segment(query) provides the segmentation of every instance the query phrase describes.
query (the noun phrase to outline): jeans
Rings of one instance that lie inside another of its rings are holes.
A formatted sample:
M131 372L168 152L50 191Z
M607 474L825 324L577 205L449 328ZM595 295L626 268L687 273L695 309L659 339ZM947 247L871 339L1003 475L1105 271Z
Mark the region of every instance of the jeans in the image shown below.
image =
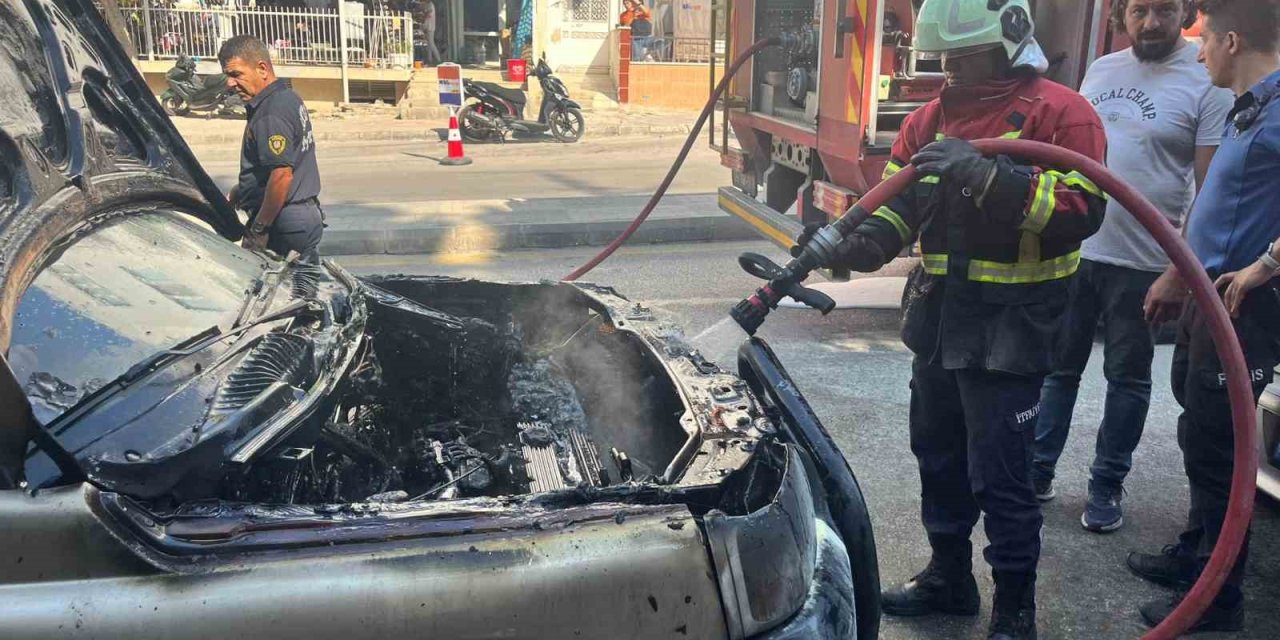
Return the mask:
M1095 332L1101 319L1104 348L1104 370L1107 386L1103 416L1096 442L1091 477L1096 484L1119 489L1131 468L1133 455L1142 434L1149 406L1151 389L1151 366L1154 350L1153 331L1143 316L1143 301L1150 287L1160 274L1082 259L1070 293L1070 301L1055 356L1055 371L1046 378L1042 393L1042 405L1036 432L1033 459L1034 473L1041 478L1052 479L1067 438L1081 377L1091 353Z
M632 43L632 61L644 61L646 55L654 40L653 36L633 36L631 41Z
M923 524L937 560L968 566L968 540L980 514L985 514L984 524L989 543L983 555L994 572L1034 574L1040 556L1042 515L1030 478L1030 450L1042 380L1041 376L1023 376L977 369L948 370L917 356L913 363L909 425L911 449L917 458L921 480ZM964 552L963 558L949 556Z

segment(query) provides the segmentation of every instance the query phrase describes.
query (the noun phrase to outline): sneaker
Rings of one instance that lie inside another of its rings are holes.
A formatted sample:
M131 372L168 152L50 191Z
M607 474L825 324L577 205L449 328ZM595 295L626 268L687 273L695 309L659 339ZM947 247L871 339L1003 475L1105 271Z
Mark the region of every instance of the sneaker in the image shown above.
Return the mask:
M1123 524L1122 510L1120 504L1122 497L1123 489L1119 487L1110 487L1090 480L1089 487L1089 496L1081 521L1083 528L1089 531L1100 533L1112 532L1119 529Z
M1053 479L1039 476L1033 478L1033 484L1035 491L1036 498L1041 502L1047 502L1056 498L1056 492L1053 486Z
M1207 608L1198 621L1187 630L1188 633L1207 632L1211 631L1222 632L1233 632L1242 631L1244 624L1244 612L1243 599L1238 599L1234 607L1223 606L1216 600ZM1172 597L1161 598L1150 602L1140 607L1139 611L1145 623L1153 628L1167 618L1181 602L1186 594L1180 593Z
M1126 559L1126 565L1137 576L1159 585L1177 589L1185 589L1191 586L1195 579L1194 561L1189 552L1186 552L1177 544L1165 546L1159 554L1148 554L1131 552Z
M909 617L926 615L934 612L969 616L977 615L980 607L980 598L975 579L970 571L955 575L946 575L936 562L931 561L926 569L904 584L882 594L882 611L889 615Z

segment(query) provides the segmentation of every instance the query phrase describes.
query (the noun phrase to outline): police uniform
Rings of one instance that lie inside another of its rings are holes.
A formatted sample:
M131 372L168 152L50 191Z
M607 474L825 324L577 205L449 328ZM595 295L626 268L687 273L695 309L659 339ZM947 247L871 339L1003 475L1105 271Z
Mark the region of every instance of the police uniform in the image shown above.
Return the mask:
M296 250L306 262L318 262L318 248L323 230L323 215L318 199L321 187L315 152L315 142L310 119L302 99L281 80L277 78L247 104L248 122L243 140L238 187L239 197L238 206L249 213L251 228L263 201L268 180L273 169L286 166L293 168L293 176L283 207L269 229L267 247L282 256Z
M1220 144L1188 221L1187 241L1212 278L1249 267L1280 235L1280 192L1274 184L1280 168L1280 70L1269 75L1238 98L1229 116ZM1190 559L1196 575L1206 565L1226 519L1234 464L1234 427L1223 367L1210 335L1207 318L1194 302L1189 302L1181 319L1171 369L1174 396L1183 409L1178 421L1178 438L1190 487L1190 507L1187 526L1174 549L1179 555ZM1275 278L1246 294L1233 325L1248 367L1255 403L1273 379L1275 366L1280 362L1280 294ZM1221 605L1234 608L1239 605L1248 547L1248 537L1218 597Z

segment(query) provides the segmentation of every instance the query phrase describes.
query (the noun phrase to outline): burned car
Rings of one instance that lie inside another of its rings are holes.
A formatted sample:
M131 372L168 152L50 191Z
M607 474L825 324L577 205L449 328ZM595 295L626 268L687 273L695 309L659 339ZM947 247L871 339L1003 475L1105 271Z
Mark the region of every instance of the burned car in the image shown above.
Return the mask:
M282 637L597 638L874 638L879 618L876 555L865 506L850 468L767 344L756 339L743 343L736 375L706 360L645 308L604 287L565 283L498 283L439 277L354 277L335 262L309 265L239 249L240 222L178 135L88 0L4 0L0 7L6 98L0 105L0 339L7 366L0 373L0 567L0 637Z

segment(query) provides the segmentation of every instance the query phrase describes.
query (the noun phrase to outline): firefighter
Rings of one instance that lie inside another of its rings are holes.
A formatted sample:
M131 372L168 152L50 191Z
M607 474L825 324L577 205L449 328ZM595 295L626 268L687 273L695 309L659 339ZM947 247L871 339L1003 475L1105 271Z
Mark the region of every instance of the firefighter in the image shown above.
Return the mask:
M976 616L981 603L972 570L971 530L983 512L989 545L984 552L996 586L988 638L1035 638L1035 586L1042 517L1028 470L1043 377L1051 370L1050 354L1068 298L1068 286L1080 262L1080 243L1101 226L1106 197L1082 174L1029 165L1009 156L984 157L966 139L1015 138L1053 143L1102 162L1105 149L1104 129L1092 106L1076 92L1040 77L1048 65L1036 40L1027 0L925 0L918 14L914 47L923 56L941 58L947 82L939 97L911 114L904 122L885 171L886 178L911 162L923 176L862 224L841 244L834 266L874 272L918 239L924 260L910 275L904 297L903 341L914 352L909 436L921 475L922 519L933 553L928 566L911 580L883 594L883 612L907 617L935 612ZM810 226L797 242L801 248L818 228Z

